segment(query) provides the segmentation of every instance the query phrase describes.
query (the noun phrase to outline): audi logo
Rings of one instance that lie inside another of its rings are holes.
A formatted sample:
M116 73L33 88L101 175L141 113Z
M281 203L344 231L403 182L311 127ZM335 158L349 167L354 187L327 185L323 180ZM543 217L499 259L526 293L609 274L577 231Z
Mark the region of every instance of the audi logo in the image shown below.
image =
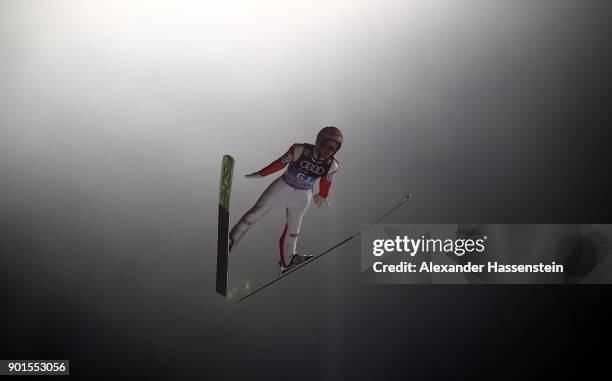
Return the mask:
M323 168L306 161L302 161L300 164L301 168L312 172L318 175L322 175L324 173L324 169Z

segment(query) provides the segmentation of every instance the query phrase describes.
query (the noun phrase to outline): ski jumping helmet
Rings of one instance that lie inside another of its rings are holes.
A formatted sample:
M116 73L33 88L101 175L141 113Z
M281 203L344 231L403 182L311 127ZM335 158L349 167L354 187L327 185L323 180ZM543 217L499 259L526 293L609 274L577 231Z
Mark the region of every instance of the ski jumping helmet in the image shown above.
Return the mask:
M343 136L341 131L337 128L333 126L327 126L321 129L317 135L316 142L317 147L325 140L330 140L334 141L338 144L338 148L336 152L340 149L343 141Z

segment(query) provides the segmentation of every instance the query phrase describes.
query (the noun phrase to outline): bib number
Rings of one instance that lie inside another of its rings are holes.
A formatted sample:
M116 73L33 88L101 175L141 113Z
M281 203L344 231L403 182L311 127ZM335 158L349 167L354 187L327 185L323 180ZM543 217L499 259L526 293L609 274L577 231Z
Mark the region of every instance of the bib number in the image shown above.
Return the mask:
M312 183L313 178L304 174L300 172L296 176L296 178L300 180L308 183Z

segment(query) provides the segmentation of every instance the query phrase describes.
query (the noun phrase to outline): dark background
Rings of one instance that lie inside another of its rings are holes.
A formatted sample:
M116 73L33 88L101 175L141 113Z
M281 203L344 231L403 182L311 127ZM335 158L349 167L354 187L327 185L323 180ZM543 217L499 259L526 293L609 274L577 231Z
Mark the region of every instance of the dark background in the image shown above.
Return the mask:
M317 253L358 230L410 191L415 199L390 219L390 223L610 223L612 186L609 164L612 89L610 43L612 10L608 1L434 1L268 2L77 1L1 2L0 19L0 359L70 359L73 377L252 379L498 378L502 379L581 378L608 365L610 286L374 286L360 283L358 241L354 241L240 305L230 304L214 293L218 172L222 154L231 153L237 160L232 205L232 223L254 202L271 179L247 180L241 177L280 156L294 142L312 142L320 126L333 123L343 130L346 142L338 155L341 166L332 188L331 209L307 211L299 250ZM276 246L284 223L281 211L269 215L251 230L231 258L231 280L256 284L276 275Z

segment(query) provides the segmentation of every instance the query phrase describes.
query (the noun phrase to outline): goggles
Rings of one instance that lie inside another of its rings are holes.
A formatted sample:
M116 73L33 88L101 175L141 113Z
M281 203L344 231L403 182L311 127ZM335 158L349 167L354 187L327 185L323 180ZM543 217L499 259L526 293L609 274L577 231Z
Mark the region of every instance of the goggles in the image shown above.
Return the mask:
M338 150L340 146L339 143L333 140L329 139L323 139L320 144L320 147L323 148L329 149L334 151L334 152Z

